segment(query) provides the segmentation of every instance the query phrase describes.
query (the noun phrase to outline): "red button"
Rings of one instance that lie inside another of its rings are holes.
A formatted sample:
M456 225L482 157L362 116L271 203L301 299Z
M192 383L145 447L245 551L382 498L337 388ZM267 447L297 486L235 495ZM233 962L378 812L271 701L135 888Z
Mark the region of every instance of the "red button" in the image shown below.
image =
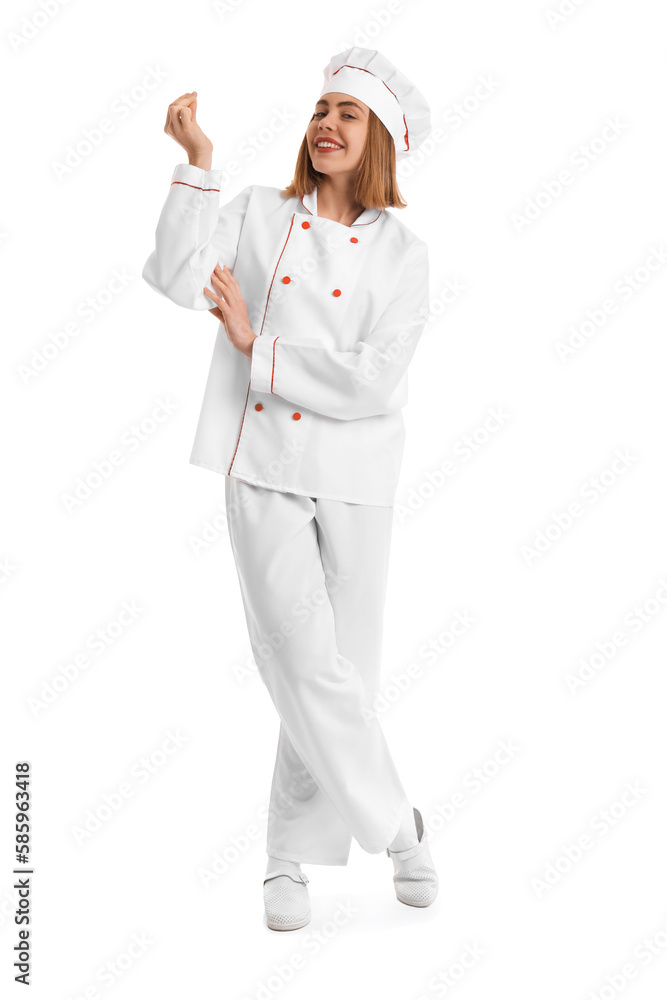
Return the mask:
M295 412L294 414L293 412L293 419L297 420L301 418L301 414L299 412Z
M303 229L307 229L310 228L310 224L308 221L304 221L303 223L302 221L302 227Z
M289 276L284 276L282 280L284 284L290 283L291 280Z
M259 403L258 402L255 406L255 408L257 411L261 411L263 408L263 404Z
M340 289L336 289L333 291L333 295L335 296L339 296L341 295L341 291Z
M351 237L353 238L350 238L350 242L355 243L359 242L357 241L359 240L355 237Z

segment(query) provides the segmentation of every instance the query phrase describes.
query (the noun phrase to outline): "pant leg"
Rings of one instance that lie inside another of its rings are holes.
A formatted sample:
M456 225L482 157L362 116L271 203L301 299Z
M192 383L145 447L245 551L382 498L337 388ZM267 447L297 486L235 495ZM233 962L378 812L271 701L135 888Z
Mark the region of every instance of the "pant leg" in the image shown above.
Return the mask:
M338 651L356 665L363 678L371 705L379 691L381 676L384 612L393 521L393 508L350 503L317 498L316 521L321 556L335 618L335 626Z
M297 753L281 720L273 777L270 790L266 850L270 856L296 862L327 865L347 865L352 839L351 832L345 820L327 793L319 787Z
M372 704L380 688L384 607L394 509L316 498L315 515L318 541L328 594L334 613L336 644L339 653L356 666L365 684L368 704ZM320 863L343 865L347 863L352 837L350 831L324 792L313 783L308 787L299 786L298 773L304 766L281 725L271 790L268 825L268 854L290 860L304 860L318 855ZM317 849L321 829L327 829L327 842L338 847L325 861Z
M366 852L379 853L391 842L410 807L379 723L372 711L372 693L356 665L338 650L334 608L326 581L316 519L317 499L256 487L226 476L229 533L237 569L251 645L257 666L282 721L276 762L277 788L306 768L313 781L301 783L302 791L292 796L292 804L274 813L273 831L281 842L268 842L267 850L283 858L296 847L294 860L310 863L345 864L352 835ZM357 611L357 633L363 639L365 617ZM332 548L333 519L329 518L329 541L323 544ZM286 754L281 757L281 740Z

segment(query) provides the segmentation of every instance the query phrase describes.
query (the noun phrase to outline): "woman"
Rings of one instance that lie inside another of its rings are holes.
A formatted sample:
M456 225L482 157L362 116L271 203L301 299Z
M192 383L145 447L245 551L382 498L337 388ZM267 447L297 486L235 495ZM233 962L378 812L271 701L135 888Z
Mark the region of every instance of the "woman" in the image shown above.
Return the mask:
M438 884L420 814L408 801L372 705L379 689L383 611L394 499L405 439L401 408L407 399L407 368L428 316L428 248L386 208L405 207L396 184L396 160L413 153L430 132L429 106L413 84L376 50L353 47L331 58L300 150L293 181L285 190L251 184L219 209L220 170L211 170L212 145L196 121L196 92L183 95L169 106L165 130L187 151L189 163L178 165L156 230L156 246L142 275L152 287L187 309L209 309L220 321L190 462L224 474L228 526L254 658L281 720L270 798L264 895L268 927L278 930L296 929L311 919L307 881L300 864L346 865L352 837L370 854L386 850L393 861L396 897L408 905L427 906L436 898Z

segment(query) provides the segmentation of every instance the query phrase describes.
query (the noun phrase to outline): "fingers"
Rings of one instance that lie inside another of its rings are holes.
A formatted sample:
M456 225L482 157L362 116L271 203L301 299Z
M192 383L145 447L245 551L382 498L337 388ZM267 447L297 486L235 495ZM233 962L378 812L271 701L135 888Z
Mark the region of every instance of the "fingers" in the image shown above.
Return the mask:
M222 283L214 273L211 277L211 284L215 290L215 294L222 299L225 304L230 308L237 304L237 297L231 287Z
M174 104L179 102L183 102L187 98L197 97L197 92L195 91L193 92L187 92L181 95L172 102L170 103Z
M189 112L189 119L196 121L196 116L197 91L181 95L172 102L168 107L165 125L165 131L175 122L181 122L181 112L186 108Z
M222 268L218 263L211 276L211 282L224 293L229 300L235 299L239 291L239 285L226 267Z
M186 93L175 99L169 106L170 108L176 106L180 107L189 106L196 102L197 98L197 91L194 92Z
M204 292L207 296L217 303L221 310L231 310L236 303L240 293L238 284L228 268L217 264L211 276L211 284L218 290L215 292L205 287Z
M213 274L217 276L220 281L230 284L228 286L239 288L238 283L229 269L224 265L216 264Z
M217 294L207 287L205 286L203 291L205 295L213 301L221 310L227 307L227 303L223 297L219 294Z
M181 103L190 95L186 94L182 95L169 105L167 111L165 125L165 130L170 123L171 117L170 113L172 106L177 105Z
M192 113L190 107L183 105L171 105L168 110L167 117L167 124L164 130L170 130L174 133L182 134L183 132L188 130L192 122Z

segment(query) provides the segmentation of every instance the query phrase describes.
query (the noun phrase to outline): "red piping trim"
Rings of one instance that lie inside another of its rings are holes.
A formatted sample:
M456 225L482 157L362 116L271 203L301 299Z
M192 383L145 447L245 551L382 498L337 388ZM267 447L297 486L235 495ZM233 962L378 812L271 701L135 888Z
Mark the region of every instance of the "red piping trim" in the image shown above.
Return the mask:
M228 471L228 475L231 471L232 466L235 459L239 444L246 411L248 397L250 389L250 383L249 381L246 397L241 425L238 436L235 451Z
M378 210L378 214L375 219L370 220L369 222L363 223L354 223L348 228L352 228L354 226L363 226L372 224L377 221L377 220L383 212L379 211Z
M377 217L365 223L354 223L349 227L345 228L351 228L355 226L361 226L373 224L379 218L383 211L379 209ZM303 195L300 200L302 205L306 210L309 214L314 215L307 207L303 201Z
M286 246L295 220L295 214L293 214L289 230L284 244L276 264L267 295L267 298L259 336L262 332L270 295L277 268Z
M187 186L203 191L210 191L219 192L221 189L211 188L205 188L195 185L190 184L186 182L178 181L172 181L171 184L184 184L182 185Z
M347 67L362 70L369 73L377 79L381 79L371 71L363 67L355 66L350 64L346 64L338 68L332 75L333 76L343 68ZM404 114L402 115L405 128L404 140L406 148L405 151L409 150L408 131L407 123ZM400 103L394 92L388 86L385 81L380 80L395 98L400 108Z
M259 334L261 337L262 333L270 295L278 265L283 254L291 233L295 218L295 214L293 214L292 219L285 242L277 261L271 281L267 296L264 313ZM234 453L227 473L230 474L238 449L245 417L250 388L250 379L249 381L241 424ZM272 372L272 382L273 380L273 370ZM274 352L275 350L275 341L274 343Z
M273 394L273 386L275 366L275 347L278 337L276 337L273 343L273 349L272 356L273 360L272 364L271 381L270 387Z

